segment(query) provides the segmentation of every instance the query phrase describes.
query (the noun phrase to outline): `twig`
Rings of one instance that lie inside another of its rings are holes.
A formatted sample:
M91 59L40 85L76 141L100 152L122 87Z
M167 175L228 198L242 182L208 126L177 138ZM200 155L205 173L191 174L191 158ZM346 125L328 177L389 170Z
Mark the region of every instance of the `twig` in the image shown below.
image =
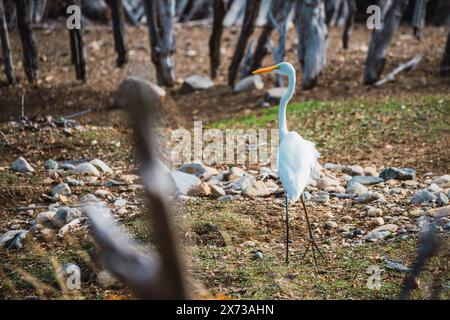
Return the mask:
M6 145L11 145L11 144L7 138L3 131L0 131L0 135L3 139L5 141Z
M380 86L388 82L393 81L398 74L403 71L408 71L414 68L422 59L422 55L418 54L415 57L407 62L400 65L382 79L375 83L375 86Z
M86 110L74 113L64 117L61 118L65 119L71 119L82 116L86 114L91 112L92 110L90 109L88 109Z

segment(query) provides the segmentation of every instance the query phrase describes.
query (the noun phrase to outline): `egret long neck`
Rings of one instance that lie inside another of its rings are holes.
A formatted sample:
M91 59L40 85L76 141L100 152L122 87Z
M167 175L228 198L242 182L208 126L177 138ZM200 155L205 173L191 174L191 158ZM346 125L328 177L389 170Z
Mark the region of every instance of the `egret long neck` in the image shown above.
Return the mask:
M285 93L280 100L279 111L279 130L280 140L282 141L286 134L288 133L286 119L286 109L288 104L292 97L295 90L296 84L296 80L295 73L291 71L288 75L289 81L288 88Z

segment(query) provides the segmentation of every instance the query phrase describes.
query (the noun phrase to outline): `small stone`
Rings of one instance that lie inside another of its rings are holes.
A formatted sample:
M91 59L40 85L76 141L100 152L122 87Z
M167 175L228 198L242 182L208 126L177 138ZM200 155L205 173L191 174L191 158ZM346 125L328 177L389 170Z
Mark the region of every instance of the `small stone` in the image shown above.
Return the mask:
M97 276L96 281L102 288L111 288L116 287L119 283L119 282L111 273L106 270L103 270L99 272Z
M304 191L302 194L305 201L306 202L307 202L311 201L312 197L310 193L308 191Z
M95 195L91 194L85 194L87 195L83 195L79 200L81 202L98 202L100 201Z
M385 201L384 197L380 194L376 192L365 192L354 200L358 203L366 204L364 203L369 203L375 201L381 202L385 202Z
M379 217L375 217L374 219L373 217L370 224L373 226L383 226L385 223L383 218Z
M119 198L114 201L114 206L117 208L125 207L127 203L127 201L125 199Z
M372 207L368 209L367 214L370 217L378 217L382 216L383 212L382 213L382 209L378 208L374 208Z
M185 79L181 87L180 92L184 94L189 93L191 93L195 91L204 90L208 89L214 86L214 83L207 77L197 75L193 75Z
M352 165L354 166L348 166L344 167L343 172L348 174L352 176L362 176L364 175L364 171L362 167L357 165Z
M218 199L219 202L228 202L233 200L233 196L231 195L226 195L224 196L223 196L219 198Z
M324 228L330 230L330 229L334 229L338 227L338 224L334 221L330 221L332 220L328 221L327 221L324 226Z
M112 169L105 163L102 160L98 159L93 159L93 160L89 162L91 164L96 167L99 171L104 173L111 174L113 173Z
M323 191L319 191L314 199L315 202L320 203L326 203L328 202L330 197L328 192Z
M342 165L331 163L325 163L324 168L324 169L332 171L342 171L345 167L346 166Z
M51 224L53 217L54 216L56 212L52 211L48 211L46 212L42 212L37 215L35 219L36 224L45 225L43 226Z
M432 202L436 201L436 196L430 192L424 189L423 189L416 192L411 199L411 203L414 204L420 204L426 202Z
M269 178L272 179L278 179L278 174L271 169L266 167L261 167L260 170L260 176L263 181Z
M231 183L229 186L231 189L238 190L242 191L255 184L256 182L254 178L254 177L247 173L244 173L239 179Z
M68 184L64 183L60 183L52 188L52 196L54 197L61 196L59 195L67 196L71 195L71 190Z
M224 189L219 186L215 184L211 185L210 183L211 195L212 193L213 197L217 199L223 196L225 196L226 193L225 193Z
M397 231L398 230L398 226L394 224L386 224L372 230L371 232L375 232L388 231L393 233Z
M433 179L432 182L433 183L437 185L442 188L449 188L450 186L450 175L444 175Z
M442 188L440 188L437 184L433 183L432 184L431 183L427 189L426 187L426 190L432 193L437 193L442 192Z
M82 175L93 176L97 177L100 176L100 173L96 167L90 163L82 163L78 165L72 170L74 174Z
M73 164L66 162L62 164L61 167L62 170L72 171L75 167Z
M444 193L441 192L437 194L436 199L436 203L438 203L440 205L445 205L449 203L449 199L448 198Z
M169 172L169 175L171 178L174 184L175 190L177 195L187 195L188 191L193 187L200 184L201 180L197 177L194 175L186 173L176 170Z
M109 194L110 196L110 192L109 190L101 189L97 189L94 194L95 194L95 196L102 198L106 198Z
M234 88L234 92L238 93L241 92L249 92L255 90L260 90L264 88L264 83L260 75L254 75L253 76L249 76L241 80L236 84Z
M197 51L193 49L190 49L186 51L185 56L188 57L192 58L197 56Z
M380 240L384 239L392 234L388 231L380 231L378 232L371 232L365 236L364 235L363 240L374 242Z
M76 179L74 179L70 177L68 177L67 180L68 185L71 186L83 186L85 185L84 181Z
M9 231L8 231L0 237L0 248L13 249L21 249L23 245L22 242L27 236L29 231L25 230L11 230Z
M256 251L253 256L253 259L256 260L261 260L263 259L263 255L261 251Z
M229 181L237 180L241 178L244 175L245 171L238 167L231 167L227 173L225 174L224 178Z
M61 228L71 221L79 217L80 217L80 212L77 210L73 208L67 207L62 207L57 210L57 211L53 216L51 221L52 225L56 228Z
M264 97L264 101L270 103L278 103L287 90L287 87L278 87L276 88L272 88L267 91Z
M209 185L207 183L203 182L201 184L194 186L189 190L187 194L188 196L197 197L208 197L210 194L211 196L211 189Z
M64 236L68 231L76 228L81 224L81 220L78 218L77 218L67 223L67 224L60 228L58 235L60 236Z
M44 167L46 171L53 170L57 170L58 168L58 163L55 161L51 159L50 159L46 161L45 160Z
M354 176L350 182L348 183L352 183L356 182L359 183L363 185L373 185L378 184L384 182L384 181L382 178L373 176Z
M352 194L361 195L367 192L368 190L364 185L358 182L353 182L351 181L347 186L346 191L347 193Z
M54 233L53 230L49 229L50 228L45 228L40 231L41 234L43 239L48 242L50 242L52 241L54 237Z
M369 176L378 177L379 174L378 173L375 167L372 167L368 166L370 167L366 167L362 170L364 170L364 174L365 176Z
M317 187L320 189L324 189L330 186L340 186L340 185L339 181L333 179L326 176L323 177L317 180Z
M432 217L439 218L450 216L450 205L448 206L438 208L430 209L426 212L427 215Z
M263 181L256 181L254 184L244 189L242 194L247 197L251 198L260 197L265 197L270 195L271 194L266 185Z
M249 241L251 240L247 241L241 244L244 246L247 247L255 247L256 245L257 244L253 241Z
M415 180L416 178L416 172L414 169L408 168L401 168L391 167L382 171L379 175L382 179L387 180L393 179L398 180Z
M25 173L26 172L35 172L34 168L22 157L20 157L12 163L11 168L13 171Z

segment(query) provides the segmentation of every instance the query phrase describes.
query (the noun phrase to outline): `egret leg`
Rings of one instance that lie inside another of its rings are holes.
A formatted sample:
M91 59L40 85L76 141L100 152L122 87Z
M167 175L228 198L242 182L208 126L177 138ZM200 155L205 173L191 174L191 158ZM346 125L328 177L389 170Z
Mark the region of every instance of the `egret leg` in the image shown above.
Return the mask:
M288 203L288 198L286 195L285 199L286 215L286 259L285 257L286 264L289 264L289 220Z
M309 218L307 211L306 206L303 199L303 194L300 198L304 209L307 223L309 232L310 239L307 247L305 251L305 253L303 257L305 257L308 250L310 246L310 244L313 252L313 257L316 267L317 267L316 255L315 254L315 250L316 248L322 258L324 258L324 257L316 242L315 242L312 230L310 223Z

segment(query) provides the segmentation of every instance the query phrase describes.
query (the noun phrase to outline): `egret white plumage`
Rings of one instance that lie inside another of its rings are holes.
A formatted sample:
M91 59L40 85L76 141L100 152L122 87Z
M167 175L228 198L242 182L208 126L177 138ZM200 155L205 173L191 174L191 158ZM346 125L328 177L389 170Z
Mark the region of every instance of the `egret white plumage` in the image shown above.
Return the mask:
M295 202L300 198L302 202L308 226L310 239L305 252L305 256L310 246L312 247L314 261L316 266L315 247L323 258L323 256L313 238L313 234L305 204L302 195L309 179L313 168L317 159L320 155L316 149L315 144L305 139L296 132L292 131L288 131L286 121L286 110L288 103L292 97L296 87L296 72L294 68L290 63L283 62L274 66L257 70L252 74L261 74L271 72L287 76L289 80L289 84L287 90L281 98L279 106L279 129L280 143L278 155L278 173L286 194L285 202L286 210L286 263L289 263L289 209L288 211L289 200Z

